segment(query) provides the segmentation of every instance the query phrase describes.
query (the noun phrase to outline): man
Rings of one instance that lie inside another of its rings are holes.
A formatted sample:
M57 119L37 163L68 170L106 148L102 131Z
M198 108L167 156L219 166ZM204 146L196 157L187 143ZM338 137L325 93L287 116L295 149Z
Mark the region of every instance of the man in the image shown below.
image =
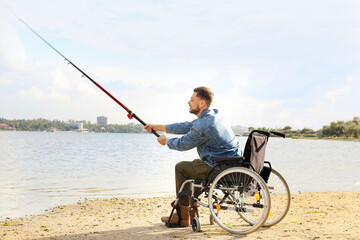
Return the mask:
M200 158L192 161L183 161L177 164L175 168L176 188L176 193L178 193L183 182L188 179L203 179L214 164L210 158L213 157L227 157L238 156L238 152L239 144L232 130L229 125L225 123L218 110L210 108L214 95L210 88L204 87L195 88L190 100L188 103L190 107L189 111L198 117L191 122L176 123L167 125L161 125L149 124L144 127L150 134L152 130L176 134L185 134L179 138L168 138L164 135L160 135L157 140L162 145L166 145L171 149L182 151L191 149L196 147ZM182 217L180 224L182 226L189 226L189 196L184 196L179 199L179 205ZM176 223L178 219L177 216L172 217L172 223ZM163 217L162 221L166 222L169 217ZM200 193L199 191L194 194L196 198Z

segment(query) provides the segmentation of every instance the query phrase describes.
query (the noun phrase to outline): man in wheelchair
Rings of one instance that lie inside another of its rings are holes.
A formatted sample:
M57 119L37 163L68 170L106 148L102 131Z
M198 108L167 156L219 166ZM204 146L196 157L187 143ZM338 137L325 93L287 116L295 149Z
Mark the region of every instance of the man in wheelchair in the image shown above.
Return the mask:
M156 124L149 124L144 127L150 134L152 130L176 134L183 134L183 136L178 138L168 138L162 134L157 140L162 145L166 145L171 149L181 151L189 150L196 147L200 158L192 161L183 161L178 163L175 168L176 188L176 193L178 193L183 182L189 179L204 179L206 175L215 164L211 159L213 157L233 157L238 156L239 143L236 138L230 126L224 121L223 117L217 109L210 108L214 95L210 88L204 87L197 87L194 91L189 102L189 112L195 114L198 118L190 122L175 123L166 125ZM182 227L189 226L189 204L190 202L189 195L182 195L179 200L179 204L181 219L175 213L171 219L171 224L178 224ZM201 189L195 189L195 197L197 198L201 193ZM161 220L166 223L170 217L162 217ZM195 210L190 213L195 216Z

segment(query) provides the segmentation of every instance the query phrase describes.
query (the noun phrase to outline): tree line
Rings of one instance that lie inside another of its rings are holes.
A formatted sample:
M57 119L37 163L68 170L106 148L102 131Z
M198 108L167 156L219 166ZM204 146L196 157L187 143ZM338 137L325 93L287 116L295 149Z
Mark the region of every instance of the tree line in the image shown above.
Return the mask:
M23 131L45 131L51 129L51 128L56 129L59 131L70 131L75 129L76 127L69 126L65 124L66 123L58 120L49 121L51 120L41 119L42 118L37 119L27 120L24 119L20 120L9 120L2 118L0 118L0 123L4 123L8 125L16 130Z
M126 125L112 124L103 125L95 124L84 124L84 128L88 129L91 132L100 132L119 133L142 133L143 131L143 126L140 124L135 124L131 123Z
M4 123L8 125L18 131L74 131L79 130L77 126L70 125L63 121L57 120L48 120L40 118L41 119L24 120L26 119L18 120L8 120L0 117L0 123ZM135 124L131 123L126 125L110 124L106 125L92 124L83 124L84 128L91 132L100 132L123 133L141 133L143 129L142 124ZM5 130L3 129L0 128L0 130Z
M360 139L360 117L355 116L353 120L345 121L340 120L332 122L328 125L323 126L323 128L316 131L308 128L306 128L295 130L289 125L282 128L268 128L262 127L257 129L269 131L276 131L281 132L287 135L287 137L300 138L348 138ZM77 130L77 126L72 126L63 121L57 120L36 119L30 120L8 120L0 117L0 123L4 123L19 131L48 131L52 130L63 131L73 131ZM132 123L124 125L114 124L101 125L88 123L83 125L84 128L91 132L129 133L143 133L143 126L140 124L136 124ZM252 131L255 127L249 127L248 130Z
M337 137L356 138L360 138L360 118L358 117L354 117L352 121L341 121L331 122L330 125L323 126L321 130L320 135L322 137Z
M267 128L263 127L257 129L268 131L276 131L281 132L287 135L287 137L300 138L344 138L348 139L352 138L356 139L360 139L360 117L356 116L352 119L354 120L344 121L342 120L331 122L330 125L324 125L322 129L316 130L317 131L307 128L295 130L290 126L286 126L283 128ZM251 127L250 126L249 131L251 131L255 128Z

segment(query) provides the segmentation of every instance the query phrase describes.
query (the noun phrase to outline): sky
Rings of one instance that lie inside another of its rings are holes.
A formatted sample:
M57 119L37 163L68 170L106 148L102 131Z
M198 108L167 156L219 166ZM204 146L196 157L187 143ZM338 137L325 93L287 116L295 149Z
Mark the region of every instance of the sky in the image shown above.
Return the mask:
M352 120L354 116L360 116L360 13L360 2L348 0L289 1L285 0L264 1L166 0L85 0L5 0L7 6L60 52L117 98L145 122L163 124L193 120L197 117L189 113L188 102L195 87L208 86L213 90L215 97L212 107L218 109L230 124L251 127L282 128L289 125L296 129L311 128L317 130L333 121ZM138 121L128 119L125 111L28 29L4 4L4 0L0 0L0 118L13 119L88 120L94 123L97 116L108 116L108 123L125 124Z

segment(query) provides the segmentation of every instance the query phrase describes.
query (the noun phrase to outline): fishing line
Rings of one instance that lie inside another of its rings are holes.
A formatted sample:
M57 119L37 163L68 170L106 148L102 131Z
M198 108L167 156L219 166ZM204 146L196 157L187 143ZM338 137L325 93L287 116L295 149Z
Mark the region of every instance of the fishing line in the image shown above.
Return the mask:
M17 15L5 2L4 0L1 0L5 7L21 22L32 32L51 48L61 56L66 61L70 64L80 72L83 74L81 75L86 77L106 94L117 103L125 110L129 113L127 115L129 119L135 118L137 120L144 126L147 124L142 120L122 103L99 84L78 67L66 57L47 41L31 27L24 21L19 17ZM160 136L157 132L152 129L152 133L156 136L158 137Z

